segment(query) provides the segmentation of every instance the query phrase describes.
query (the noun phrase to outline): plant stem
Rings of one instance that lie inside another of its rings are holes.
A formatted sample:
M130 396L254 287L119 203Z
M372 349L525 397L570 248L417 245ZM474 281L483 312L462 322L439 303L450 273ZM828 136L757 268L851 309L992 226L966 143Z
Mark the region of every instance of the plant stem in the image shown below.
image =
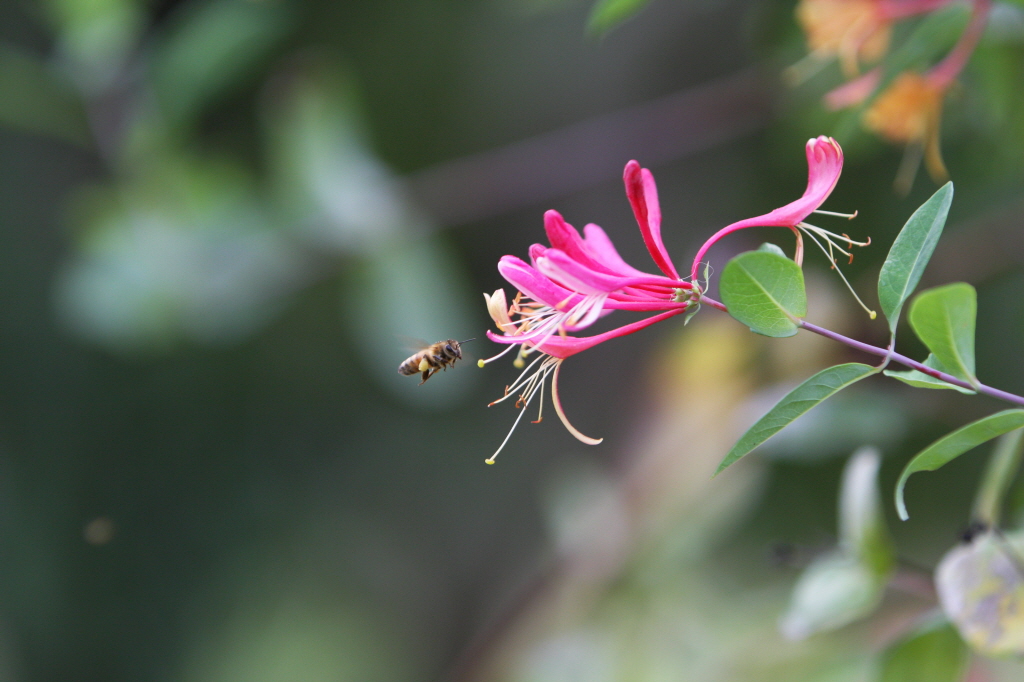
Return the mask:
M797 322L801 328L839 342L863 352L885 358L953 385L968 389L1018 405L1024 406L1024 398L1014 394L979 383L974 385L948 374L926 366L922 363L885 348L878 347L858 341L806 321L801 320ZM701 298L701 302L728 313L726 306L705 296Z

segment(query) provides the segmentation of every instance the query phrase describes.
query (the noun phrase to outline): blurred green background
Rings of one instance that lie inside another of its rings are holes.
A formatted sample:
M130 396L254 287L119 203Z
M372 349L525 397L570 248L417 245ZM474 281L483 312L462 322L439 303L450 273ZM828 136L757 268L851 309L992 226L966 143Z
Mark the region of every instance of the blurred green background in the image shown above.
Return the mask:
M834 68L793 92L777 76L804 53L791 2L657 0L603 37L587 32L588 0L0 0L0 510L0 680L318 681L323 680L863 680L886 633L925 603L897 595L874 622L799 643L785 642L775 627L800 566L835 542L835 491L845 456L864 443L881 448L883 499L907 456L943 432L998 407L984 399L871 382L825 405L728 475L709 477L732 440L783 392L830 361L864 360L818 339L763 340L713 310L592 349L566 363L561 394L569 416L584 433L606 437L599 447L582 446L554 420L520 427L494 467L483 466L516 417L509 405L485 407L515 375L510 363L473 366L496 351L480 293L502 286L495 262L543 240L542 211L556 207L572 224L600 223L632 264L652 269L618 178L631 157L653 170L659 184L668 249L683 269L700 243L718 227L787 203L804 191L806 138L841 131L848 165L827 209L861 213L839 229L875 240L845 272L870 304L878 267L901 224L936 187L922 174L906 199L890 191L901 154L821 109L817 98L839 79ZM978 376L1007 391L1024 392L1022 274L1024 21L1007 5L946 108L943 146L957 192L947 230L924 284L966 280L979 287ZM928 569L958 539L982 460L967 457L911 485L912 521L892 527L906 564ZM884 346L886 323L863 317L823 264L808 254L812 320ZM432 340L473 337L465 361L424 385L395 373L411 338ZM787 234L751 229L712 251L714 265L768 238L790 248ZM925 355L909 336L903 352Z

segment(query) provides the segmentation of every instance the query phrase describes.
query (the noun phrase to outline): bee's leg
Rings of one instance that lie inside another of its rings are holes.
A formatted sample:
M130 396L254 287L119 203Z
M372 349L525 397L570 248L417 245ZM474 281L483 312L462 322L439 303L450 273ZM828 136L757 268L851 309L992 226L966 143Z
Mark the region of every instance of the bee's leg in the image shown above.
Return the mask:
M422 379L419 385L421 385L427 381L432 375L437 370L433 369L427 369L422 374Z

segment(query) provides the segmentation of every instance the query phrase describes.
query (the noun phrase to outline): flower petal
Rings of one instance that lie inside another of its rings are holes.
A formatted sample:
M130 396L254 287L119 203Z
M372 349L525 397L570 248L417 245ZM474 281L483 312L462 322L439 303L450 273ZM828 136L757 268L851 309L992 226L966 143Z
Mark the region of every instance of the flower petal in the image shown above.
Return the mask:
M572 435L583 443L593 445L600 444L604 438L592 438L583 434L570 423L564 413L561 403L558 391L558 380L562 362L560 361L555 367L552 379L552 385L551 392L552 400L556 413L563 424Z
M793 227L801 222L825 201L837 183L842 170L843 158L841 147L834 139L824 136L820 136L807 141L806 152L809 170L807 187L801 198L767 214L739 221L719 230L700 248L694 260L691 270L691 276L696 279L703 258L710 247L721 238L732 232L749 227L765 226Z
M559 250L553 248L547 250L544 256L538 259L536 269L563 286L574 291L590 294L619 292L627 287L641 285L649 287L655 291L645 291L646 296L651 298L660 297L664 298L675 289L688 287L689 283L676 281L660 276L642 274L638 277L613 275L593 270Z
M552 307L558 307L564 303L573 304L582 299L582 295L561 287L530 265L520 259L509 255L501 257L498 266L499 272L505 279L519 290L534 300Z
M641 168L637 161L632 160L625 165L624 180L627 194L640 228L645 243L654 261L665 274L674 279L680 279L664 246L661 236L661 214L655 181L649 170Z
M589 269L613 275L647 275L628 266L618 255L607 236L595 225L589 225L584 228L588 235L592 234L595 227L600 234L596 237L597 241L592 243L582 238L574 227L568 224L557 211L550 210L545 213L545 229L552 247L560 250Z
M602 228L595 224L591 223L584 227L584 247L594 260L602 264L611 272L617 274L636 276L643 276L647 274L627 264L617 251L612 242Z

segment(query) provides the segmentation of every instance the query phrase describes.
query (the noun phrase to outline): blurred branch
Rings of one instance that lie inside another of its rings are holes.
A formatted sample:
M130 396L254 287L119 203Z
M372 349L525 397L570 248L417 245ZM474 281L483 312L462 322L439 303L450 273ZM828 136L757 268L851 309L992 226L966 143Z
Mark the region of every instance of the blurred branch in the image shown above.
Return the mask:
M413 174L407 178L412 194L439 222L450 225L467 223L575 192L619 176L626 161L638 157L647 166L668 162L715 147L765 126L773 116L773 102L770 84L758 70L748 69L724 78L636 106L576 123L561 129L521 141L502 148L442 163Z

